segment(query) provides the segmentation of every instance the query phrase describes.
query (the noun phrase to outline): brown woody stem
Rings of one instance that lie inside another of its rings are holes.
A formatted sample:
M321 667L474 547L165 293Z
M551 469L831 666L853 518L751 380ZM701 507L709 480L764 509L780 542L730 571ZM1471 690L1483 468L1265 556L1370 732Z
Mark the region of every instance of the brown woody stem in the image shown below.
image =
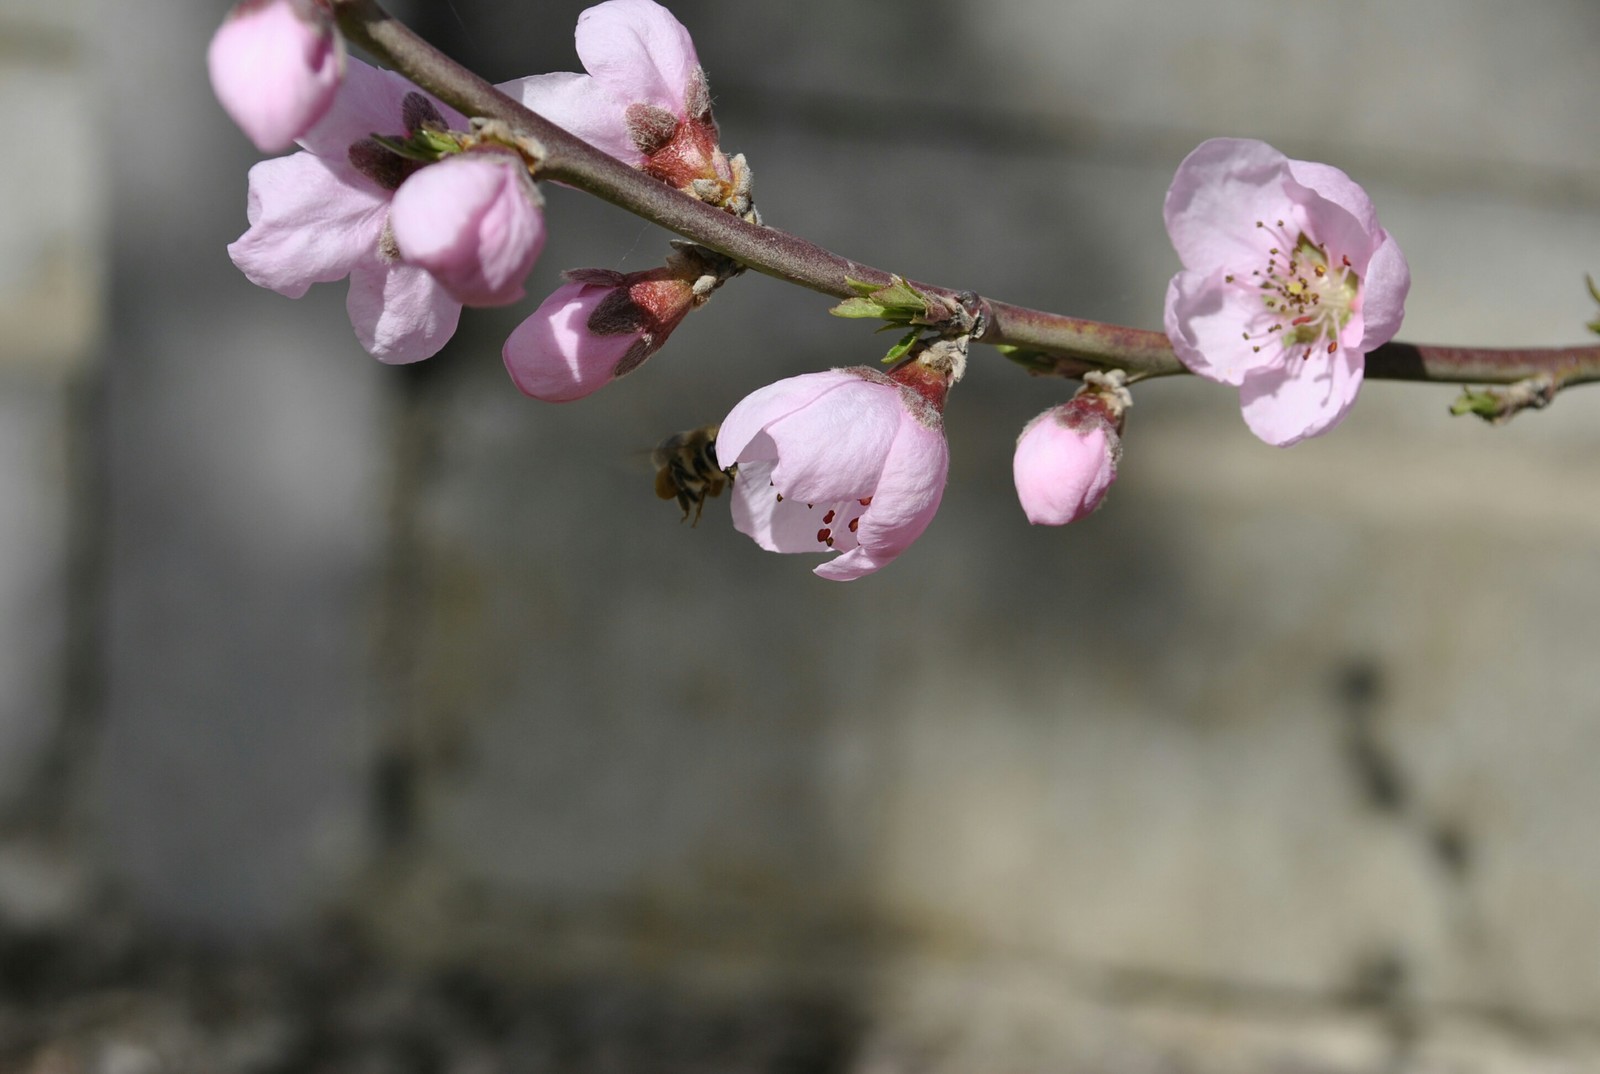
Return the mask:
M466 115L502 121L515 134L536 140L545 152L538 174L583 190L763 273L841 299L857 295L849 280L890 286L892 274L844 257L779 229L751 224L667 186L592 147L534 113L448 57L391 16L374 0L331 0L344 35L418 85ZM1075 377L1093 368L1120 368L1139 378L1185 373L1164 333L1096 322L980 298L977 304L986 322L979 341L1039 353L1023 363L1035 371ZM1507 384L1546 374L1560 386L1600 380L1600 346L1511 349L1448 347L1395 341L1367 355L1366 377L1377 379L1494 384ZM956 290L910 281L922 291L954 298Z

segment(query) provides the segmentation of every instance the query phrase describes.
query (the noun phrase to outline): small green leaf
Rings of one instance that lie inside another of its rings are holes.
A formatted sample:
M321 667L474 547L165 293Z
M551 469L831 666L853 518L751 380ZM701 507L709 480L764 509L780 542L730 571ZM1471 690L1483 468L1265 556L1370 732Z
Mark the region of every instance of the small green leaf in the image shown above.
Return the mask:
M870 298L858 297L843 300L829 310L832 315L844 318L866 318L881 319L887 317L889 310Z
M864 297L872 295L876 291L880 289L879 285L846 277L846 284L860 295Z
M920 334L920 330L914 329L907 333L889 350L881 361L885 364L896 361L905 356L915 344Z
M1505 409L1503 400L1496 395L1486 391L1476 391L1470 388L1464 388L1461 395L1451 404L1450 412L1454 417L1472 413L1485 418L1491 418L1500 415Z
M1592 276L1586 274L1586 282L1588 291L1597 303L1600 303L1600 290ZM1586 327L1592 332L1600 336L1600 317L1595 320L1587 323Z

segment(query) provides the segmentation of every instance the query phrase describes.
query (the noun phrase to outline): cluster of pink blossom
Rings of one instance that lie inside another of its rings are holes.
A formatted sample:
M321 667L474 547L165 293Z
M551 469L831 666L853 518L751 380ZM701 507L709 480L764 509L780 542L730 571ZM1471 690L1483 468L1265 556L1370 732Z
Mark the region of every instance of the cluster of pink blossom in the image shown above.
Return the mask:
M225 109L263 151L299 144L302 152L257 164L249 173L248 230L228 251L249 280L295 298L317 283L350 278L348 312L362 346L384 362L408 362L434 355L454 333L461 307L515 303L544 241L543 203L524 153L396 76L347 58L326 0L244 0L215 35L208 58L213 85ZM1245 422L1263 441L1283 447L1332 428L1352 406L1368 354L1397 331L1410 278L1405 261L1359 186L1334 167L1289 159L1262 142L1219 138L1200 145L1180 166L1166 198L1165 221L1183 267L1168 286L1165 329L1180 360L1198 375L1239 387ZM905 358L886 372L860 366L788 378L747 395L725 418L715 441L716 464L734 474L733 524L765 550L831 554L815 573L839 581L874 573L925 531L940 503L949 467L942 415L949 389L962 375L968 338L914 339ZM580 15L575 42L586 73L537 74L498 87L558 126L666 184L757 223L746 166L721 151L707 83L687 30L655 0L607 0ZM682 243L664 266L644 272L578 269L509 336L502 353L512 380L526 395L556 403L578 399L638 367L740 265L705 248ZM1033 419L1018 437L1013 467L1017 496L1030 523L1062 526L1095 512L1117 474L1129 381L1119 369L1087 374L1076 396Z

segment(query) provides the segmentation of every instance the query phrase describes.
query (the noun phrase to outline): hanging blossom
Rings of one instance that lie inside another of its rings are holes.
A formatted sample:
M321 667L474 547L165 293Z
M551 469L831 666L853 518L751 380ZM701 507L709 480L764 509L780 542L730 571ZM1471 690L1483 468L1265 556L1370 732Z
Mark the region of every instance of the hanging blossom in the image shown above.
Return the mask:
M524 394L548 402L568 402L588 395L614 380L635 370L657 351L690 311L704 304L719 285L740 270L736 264L704 248L685 244L677 249L663 268L627 274L601 269L582 269L565 272L569 282L557 289L508 337L501 354L513 381Z
M716 441L717 464L725 470L737 466L732 508L734 526L767 551L841 553L814 569L817 575L833 580L852 580L877 571L901 553L927 528L940 503L948 472L948 451L941 414L949 386L959 379L964 363L964 341L935 344L885 374L864 366L796 376L759 389L737 404L722 422Z
M350 279L347 309L361 345L382 361L402 364L434 355L455 332L462 304L494 305L522 297L522 280L545 240L540 198L518 157L450 133L468 128L463 116L421 93L402 77L352 60L335 102L324 118L298 140L306 151L256 164L249 173L248 231L228 248L230 257L252 282L295 299L315 283ZM429 165L411 158L426 150L444 159Z
M651 0L608 0L581 13L575 33L576 48L587 74L552 73L515 80L497 87L536 113L614 157L700 199L742 215L752 212L749 174L742 157L728 158L721 152L708 84L687 29L664 7Z
M1181 163L1165 199L1165 225L1184 267L1168 285L1164 324L1179 359L1196 374L1239 388L1245 423L1266 443L1284 447L1333 428L1349 411L1362 381L1366 354L1394 337L1400 325L1410 280L1407 263L1397 244L1380 225L1368 195L1342 171L1328 165L1290 159L1261 141L1216 138L1200 145Z
M1132 402L1123 371L1115 369L1107 373L1089 372L1084 377L1085 384L1071 400L1036 417L1024 429L1017 442L1013 464L1014 480L1020 504L1031 524L1064 526L1096 511L1115 479L1122 452L1121 437L1126 409Z
M230 12L208 46L208 70L213 89L223 108L262 152L281 152L312 128L330 109L346 69L346 50L327 6L320 0L244 0Z

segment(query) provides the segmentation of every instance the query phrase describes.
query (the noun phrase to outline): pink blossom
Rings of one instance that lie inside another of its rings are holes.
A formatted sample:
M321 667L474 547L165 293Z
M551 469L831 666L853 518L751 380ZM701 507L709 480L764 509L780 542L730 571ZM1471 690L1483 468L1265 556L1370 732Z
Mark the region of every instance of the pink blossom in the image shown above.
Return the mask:
M914 361L886 375L864 366L802 375L761 388L738 403L722 422L716 444L718 463L725 468L737 465L732 510L735 527L767 551L843 553L814 569L820 577L847 581L877 571L905 550L925 529L937 510L947 477L948 455L941 414L945 382L918 380Z
M474 307L510 304L524 297L523 281L543 247L545 236L541 198L521 158L509 152L488 151L459 154L416 172L396 189L389 212L396 247L404 261L425 268L460 302Z
M630 274L598 269L568 271L569 282L557 289L510 335L503 348L503 359L514 382L525 394L549 402L566 402L581 398L639 367L658 350L681 321L738 268L731 262L698 247L688 246L677 249L664 267Z
M665 8L651 0L608 0L581 13L575 34L577 51L588 74L558 73L534 76L502 84L499 88L545 118L601 150L680 189L692 190L697 180L729 185L734 179L728 162L719 150L708 85L688 31Z
M1015 486L1025 514L1032 524L1065 525L1095 512L1116 476L1121 454L1121 433L1124 410L1131 402L1119 371L1112 375L1087 374L1085 387L1069 402L1039 415L1024 428L1017 442L1013 466Z
M288 147L316 123L332 105L346 66L345 46L326 7L315 0L245 0L233 9L213 37L208 52L208 69L214 91L223 108L261 151L276 152Z
M1408 266L1396 243L1380 225L1368 195L1342 171L1328 165L1289 159L1263 142L1239 139L1213 139L1202 144L1181 163L1165 199L1165 224L1184 267L1168 285L1164 323L1178 357L1197 375L1239 387L1245 423L1265 442L1284 447L1329 430L1348 413L1362 381L1366 354L1392 338L1399 328L1410 280Z
M248 231L228 249L231 258L252 282L295 299L304 295L312 284L350 278L347 310L361 344L373 355L390 364L415 361L434 355L455 332L462 303L423 267L403 261L390 225L391 201L403 185L443 164L423 165L391 152L370 137L374 132L404 139L423 131L465 130L465 117L426 96L400 76L353 61L329 113L299 140L306 151L256 164L249 173ZM449 217L463 234L435 236L435 249L470 251L458 259L440 261L447 268L483 262L485 289L492 275L502 287L528 252L513 249L512 234L536 248L544 232L521 217L519 226L479 228L488 217L465 209ZM482 173L451 168L418 199L421 206L438 205L439 187L474 188Z

